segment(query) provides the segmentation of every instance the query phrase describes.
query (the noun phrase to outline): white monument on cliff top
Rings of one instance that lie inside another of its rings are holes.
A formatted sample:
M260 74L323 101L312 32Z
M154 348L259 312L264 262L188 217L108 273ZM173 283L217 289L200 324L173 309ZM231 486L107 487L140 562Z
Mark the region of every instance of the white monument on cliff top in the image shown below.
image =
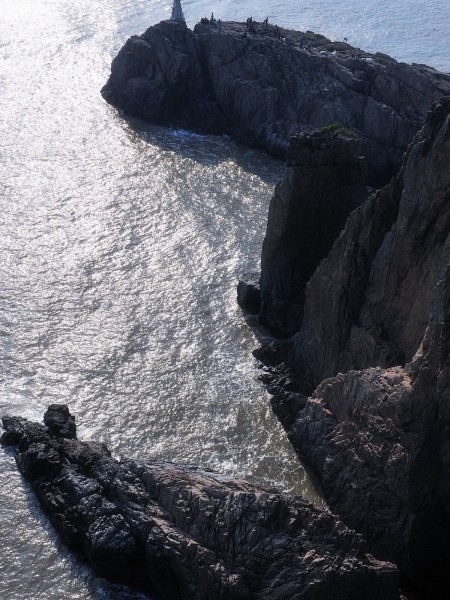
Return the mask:
M173 3L172 12L170 20L173 21L179 22L185 25L186 25L185 19L183 13L180 0L173 0Z

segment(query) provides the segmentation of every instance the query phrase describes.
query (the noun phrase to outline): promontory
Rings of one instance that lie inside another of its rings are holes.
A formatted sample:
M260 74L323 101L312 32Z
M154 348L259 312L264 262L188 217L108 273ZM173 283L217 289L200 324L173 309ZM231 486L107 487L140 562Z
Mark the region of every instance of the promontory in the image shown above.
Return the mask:
M326 126L336 122L355 131L361 141L361 151L367 157L369 166L369 182L374 185L384 184L398 171L404 151L421 124L430 105L443 95L450 93L450 77L426 66L402 64L383 54L368 54L341 42L333 42L320 35L257 25L248 33L244 23L222 23L220 28L199 24L192 30L177 22L165 21L148 29L143 35L130 37L113 61L110 77L102 92L105 99L128 114L138 116L150 121L207 133L226 134L245 144L255 146L284 159L289 137L296 133Z

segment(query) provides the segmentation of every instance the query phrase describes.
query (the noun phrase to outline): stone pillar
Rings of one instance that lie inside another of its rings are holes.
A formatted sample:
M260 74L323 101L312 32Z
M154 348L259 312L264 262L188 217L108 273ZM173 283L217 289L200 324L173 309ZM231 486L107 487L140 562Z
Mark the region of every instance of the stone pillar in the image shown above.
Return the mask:
M283 337L289 336L300 329L303 313L305 287L321 260L326 257L344 225L349 214L367 198L365 161L359 156L360 148L357 139L342 137L331 139L318 131L311 133L303 133L290 139L287 155L287 167L284 178L277 186L270 204L266 236L263 245L261 261L261 304L260 321L274 333Z

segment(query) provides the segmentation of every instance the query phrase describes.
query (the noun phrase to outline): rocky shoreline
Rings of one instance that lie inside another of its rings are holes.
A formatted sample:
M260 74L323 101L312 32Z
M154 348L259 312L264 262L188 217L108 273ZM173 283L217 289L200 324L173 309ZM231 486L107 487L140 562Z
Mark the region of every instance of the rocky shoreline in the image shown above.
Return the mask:
M358 600L363 597L369 600L399 600L399 576L395 565L370 556L363 538L348 528L328 511L317 508L300 497L292 497L239 480L222 477L194 468L159 462L116 461L104 445L82 442L77 439L74 419L65 405L51 405L46 412L43 425L18 417L3 417L2 444L17 446L16 459L20 471L33 487L45 512L67 545L81 556L101 575L139 588L162 600L292 600Z
M390 183L349 214L345 227L306 283L303 273L311 268L310 254L297 251L311 235L311 227L320 232L320 222L303 219L299 207L324 203L321 192L324 186L339 188L338 178L329 170L327 182L289 172L296 168L294 160L272 201L262 259L260 315L264 321L270 308L272 330L288 314L293 337L259 350L256 355L266 366L263 377L273 395L272 405L296 451L318 481L329 507L348 525L364 536L375 555L398 564L403 580L430 598L447 598L446 566L450 557L450 454L448 446L450 383L450 314L449 310L450 236L450 97L443 98L429 111L424 125L406 152L401 171ZM295 309L300 295L304 309L300 315ZM295 272L284 257L295 256ZM290 183L302 176L303 189ZM296 295L291 295L292 281L297 282Z
M220 29L199 23L193 31L176 22L165 21L148 29L143 35L130 37L113 62L110 77L102 92L104 99L128 114L141 117L149 121L206 133L227 134L242 143L259 148L284 160L289 139L294 134L339 122L357 133L364 155L368 158L370 184L378 186L386 183L399 170L402 155L420 126L430 105L442 96L450 92L450 77L426 66L401 64L386 55L364 53L342 42L334 42L313 33L279 29L279 36L273 27L256 29L255 33L247 35L244 23L223 22Z
M244 24L198 25L193 32L176 22L163 22L130 39L113 62L111 77L101 92L107 101L128 113L156 122L211 133L225 133L277 156L287 154L287 171L272 200L262 258L262 273L239 283L240 304L259 314L262 323L284 339L256 353L266 367L263 377L273 395L272 404L299 456L317 479L331 511L318 509L300 498L169 463L114 460L106 446L78 441L74 418L63 404L50 406L41 425L19 417L4 417L2 444L17 447L16 462L65 542L104 576L130 584L163 600L319 600L400 599L400 580L433 600L447 599L446 568L450 558L450 408L450 210L450 96L432 104L450 91L450 77L426 67L404 65L382 54L369 55L314 34L266 28L244 36ZM327 126L336 121L357 134L330 136ZM367 198L366 172L370 184L390 183Z

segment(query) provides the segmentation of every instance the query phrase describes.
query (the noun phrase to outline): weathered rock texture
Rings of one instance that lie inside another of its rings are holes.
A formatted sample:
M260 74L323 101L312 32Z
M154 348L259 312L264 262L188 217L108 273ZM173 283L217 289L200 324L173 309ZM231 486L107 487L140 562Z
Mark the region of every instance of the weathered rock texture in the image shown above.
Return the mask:
M336 121L357 131L370 165L369 179L372 184L385 183L399 168L402 154L421 124L430 105L441 96L450 92L450 77L424 66L402 64L382 54L368 55L339 42L332 43L321 35L281 30L281 40L276 37L274 28L270 27L244 37L245 25L238 23L223 23L220 31L210 26L196 25L194 32L177 23L163 22L148 29L143 35L130 38L113 61L111 75L102 92L105 100L129 113L155 122L173 125L210 133L227 133L243 143L260 147L273 154L284 158L289 137L298 132L324 126Z
M246 482L221 479L195 469L157 462L141 464L133 461L116 462L104 446L77 441L69 421L67 406L55 405L50 408L53 415L60 413L59 432L54 419L50 428L16 417L3 417L3 444L18 444L17 461L20 470L32 484L44 509L67 544L84 555L95 569L103 575L136 585L167 600L236 600L240 599L267 600L391 600L399 598L397 570L392 564L378 561L365 553L363 540L328 512L316 508L299 497L291 497L253 486Z
M303 134L290 139L287 155L287 168L283 179L277 186L269 208L268 224L261 257L261 301L260 322L280 336L291 335L300 329L302 320L306 285L322 259L326 257L344 225L349 214L367 198L365 161L360 156L360 146L356 139L341 137L329 140L325 134L317 133Z
M273 405L297 451L317 477L329 505L349 526L362 533L379 556L396 562L407 580L426 592L428 598L448 598L448 566L450 559L450 370L450 98L444 98L429 112L424 126L405 156L403 168L397 178L351 214L346 227L307 285L303 327L295 337L288 361L297 371L298 381L289 380L283 366L281 386L289 388L274 395ZM306 392L319 385L308 399L297 390Z
M338 372L375 366L387 367L411 361L421 342L429 317L433 289L441 277L450 257L448 237L450 229L449 192L450 182L450 154L449 111L450 101L446 98L429 114L424 127L406 154L403 167L396 179L366 202L349 217L345 228L326 260L317 269L307 287L303 326L295 341L294 360L303 365L312 373L314 385Z

